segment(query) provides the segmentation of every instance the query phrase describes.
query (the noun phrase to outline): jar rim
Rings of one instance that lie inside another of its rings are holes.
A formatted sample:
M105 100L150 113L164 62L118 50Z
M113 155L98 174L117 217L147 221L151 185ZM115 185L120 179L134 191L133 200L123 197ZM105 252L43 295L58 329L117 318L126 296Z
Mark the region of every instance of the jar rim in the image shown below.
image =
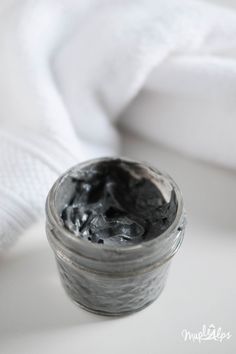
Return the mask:
M134 252L145 248L154 246L157 241L160 242L171 234L180 227L180 224L184 213L183 200L181 192L177 184L168 173L159 170L155 167L145 161L135 160L121 156L113 156L109 157L101 157L84 161L73 166L63 173L55 182L49 192L46 203L46 213L53 228L63 232L63 237L80 246L92 248L98 252L102 250L111 252L113 251L126 253L127 252ZM67 229L65 227L60 216L56 211L56 195L62 184L68 176L69 174L78 169L89 164L112 159L118 159L129 162L135 162L141 164L143 164L153 172L159 174L170 183L174 190L177 201L177 211L174 220L164 232L152 239L144 241L134 245L117 246L106 244L92 243L79 237L75 237L75 235Z

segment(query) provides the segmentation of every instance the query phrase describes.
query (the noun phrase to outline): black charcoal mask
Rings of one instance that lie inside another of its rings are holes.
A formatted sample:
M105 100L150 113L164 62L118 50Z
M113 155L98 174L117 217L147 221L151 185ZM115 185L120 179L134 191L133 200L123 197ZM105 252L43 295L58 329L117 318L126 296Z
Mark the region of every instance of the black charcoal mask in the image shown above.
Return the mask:
M61 216L65 227L76 236L94 243L114 245L117 246L133 245L153 239L164 232L173 222L175 218L177 210L177 204L175 192L172 190L168 198L162 194L161 190L152 179L147 171L137 163L115 159L96 162L82 169L75 175L71 177L71 181L75 186L74 192L71 198L63 209Z

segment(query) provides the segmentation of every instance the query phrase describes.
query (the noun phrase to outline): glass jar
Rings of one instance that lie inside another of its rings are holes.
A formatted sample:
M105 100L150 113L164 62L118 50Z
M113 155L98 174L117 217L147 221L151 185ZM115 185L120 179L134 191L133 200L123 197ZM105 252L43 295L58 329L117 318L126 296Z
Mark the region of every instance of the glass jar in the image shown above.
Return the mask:
M55 183L49 193L46 204L46 231L49 242L54 252L62 284L71 299L77 304L89 311L104 315L125 315L142 309L154 301L160 294L164 287L166 280L171 259L179 248L183 239L186 221L182 197L179 189L175 182L168 175L145 163L133 161L128 159L121 159L127 162L135 162L145 169L146 175L153 179L162 193L167 198L174 192L177 207L175 217L170 226L162 233L152 239L144 241L134 245L116 245L93 243L75 235L65 227L61 216L64 209L74 192L75 187L71 180L71 176L81 170L101 161L112 160L112 158L100 158L78 164L62 175Z

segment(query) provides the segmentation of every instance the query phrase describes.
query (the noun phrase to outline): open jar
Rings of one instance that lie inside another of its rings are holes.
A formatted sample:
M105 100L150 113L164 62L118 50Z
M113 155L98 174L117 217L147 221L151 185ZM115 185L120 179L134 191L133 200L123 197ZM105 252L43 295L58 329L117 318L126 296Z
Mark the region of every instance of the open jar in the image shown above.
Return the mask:
M55 183L49 193L46 204L46 214L47 218L46 227L47 237L55 255L62 283L69 296L73 301L89 311L104 315L123 315L140 310L155 300L160 294L165 284L171 259L180 246L183 239L186 221L182 197L178 187L172 178L145 163L115 157L113 158L101 158L80 163L63 174Z

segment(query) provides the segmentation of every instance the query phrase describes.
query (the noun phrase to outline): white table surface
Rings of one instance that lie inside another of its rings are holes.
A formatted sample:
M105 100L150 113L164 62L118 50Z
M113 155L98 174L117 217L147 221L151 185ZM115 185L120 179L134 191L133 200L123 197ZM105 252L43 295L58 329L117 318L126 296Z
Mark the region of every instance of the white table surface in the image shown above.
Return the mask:
M159 168L168 171L177 182L182 190L188 215L188 225L184 242L179 252L173 259L166 288L158 300L143 311L127 317L115 319L96 316L76 307L66 296L60 284L53 255L46 239L43 221L27 232L10 252L0 257L0 354L48 354L74 354L117 354L202 353L236 353L236 343L235 302L236 298L235 283L236 256L235 251L236 237L236 174L228 171L183 157L136 138L125 136L123 143L123 155L148 161ZM203 343L184 341L181 335L183 328L193 332L199 332L204 324L213 324L226 332L230 331L232 335L231 339L221 342L209 341Z

